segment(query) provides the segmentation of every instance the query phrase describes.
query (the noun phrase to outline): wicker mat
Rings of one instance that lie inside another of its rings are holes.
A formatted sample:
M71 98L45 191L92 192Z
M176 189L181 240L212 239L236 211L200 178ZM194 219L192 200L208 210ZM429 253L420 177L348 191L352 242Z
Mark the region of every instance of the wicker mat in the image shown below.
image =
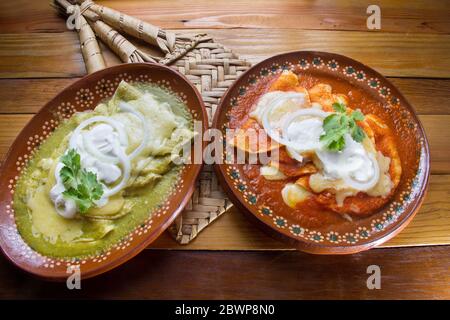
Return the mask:
M183 56L170 65L185 75L197 88L202 95L208 115L208 121L210 126L221 97L231 84L244 72L250 67L250 63L239 58L235 53L210 39L205 42L200 42ZM201 231L229 209L232 205L223 192L218 182L212 166L206 165L200 175L195 191L188 205L183 212L170 227L169 231L180 244L187 244L197 236Z

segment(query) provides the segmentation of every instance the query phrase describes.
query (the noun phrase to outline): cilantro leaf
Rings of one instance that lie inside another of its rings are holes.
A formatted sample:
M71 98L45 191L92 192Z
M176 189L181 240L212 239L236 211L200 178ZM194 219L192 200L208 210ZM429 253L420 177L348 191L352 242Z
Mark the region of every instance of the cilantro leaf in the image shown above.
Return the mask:
M102 184L98 183L96 174L84 170L84 174L80 176L80 185L79 189L86 198L90 198L94 200L99 200L103 193L103 189Z
M340 126L339 122L340 120L339 115L335 114L331 114L324 119L323 123L323 127L325 131L328 131L336 129Z
M64 165L60 172L60 175L65 186L76 187L76 178L81 167L81 163L79 154L74 149L70 149L66 154L61 157L61 161Z
M333 151L339 151L343 149L345 145L345 141L344 136L340 135L342 136L340 136L332 141L327 145L330 150Z
M80 156L76 151L75 149L70 149L66 154L61 157L61 161L65 166L70 168L72 169L79 170L81 167L81 160Z
M345 113L346 109L346 108L345 104L337 102L336 102L332 104L332 106L336 112L343 113Z
M351 118L356 121L360 121L364 120L364 116L362 112L358 109L354 111L353 111L351 115Z
M81 167L80 155L74 149L70 149L66 154L61 157L61 162L65 165L60 171L60 176L66 189L63 193L64 197L74 200L80 213L84 213L93 206L95 200L99 200L103 194L103 186L98 182L97 175Z
M326 117L323 122L323 127L324 133L321 135L320 140L328 150L336 152L344 149L345 145L345 134L349 133L356 142L360 142L366 137L365 133L361 127L357 125L356 121L360 121L364 120L364 114L358 109L347 116L345 103L333 103L333 107L336 112Z
M77 189L71 188L63 192L64 197L74 200L80 213L85 213L92 205L91 201L88 199L83 198L79 193Z
M60 176L65 186L70 186L75 187L76 183L76 175L70 167L64 166L60 171Z
M352 138L357 142L362 142L365 137L365 133L362 128L357 125L352 129L351 134Z

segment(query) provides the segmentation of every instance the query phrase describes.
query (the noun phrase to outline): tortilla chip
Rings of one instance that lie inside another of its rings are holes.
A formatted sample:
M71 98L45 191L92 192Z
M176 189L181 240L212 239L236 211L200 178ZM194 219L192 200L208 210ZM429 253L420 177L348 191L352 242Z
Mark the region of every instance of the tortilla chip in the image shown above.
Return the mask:
M291 71L285 71L281 73L281 74L274 82L271 86L269 90L270 91L291 91L295 89L299 84L297 75Z
M249 118L239 130L238 128L229 143L239 149L249 153L259 153L266 152L270 151L279 147L279 144L271 139L255 119Z

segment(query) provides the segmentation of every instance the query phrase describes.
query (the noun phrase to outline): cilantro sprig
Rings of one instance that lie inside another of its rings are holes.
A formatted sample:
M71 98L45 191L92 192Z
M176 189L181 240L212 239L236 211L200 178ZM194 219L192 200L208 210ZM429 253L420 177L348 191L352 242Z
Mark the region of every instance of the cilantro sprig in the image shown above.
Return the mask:
M346 112L347 107L342 103L334 103L332 106L336 112L326 117L323 122L324 133L321 135L320 139L324 144L328 150L336 152L344 149L345 145L345 134L349 133L356 142L361 142L366 136L362 128L357 125L356 121L360 121L364 120L364 114L359 110L353 111L349 116Z
M99 200L103 194L103 186L97 181L97 175L81 167L80 155L76 151L75 149L70 149L66 154L61 157L61 162L65 165L60 171L60 176L66 190L63 193L64 196L70 199L74 200L80 213L84 213L93 206L95 200Z

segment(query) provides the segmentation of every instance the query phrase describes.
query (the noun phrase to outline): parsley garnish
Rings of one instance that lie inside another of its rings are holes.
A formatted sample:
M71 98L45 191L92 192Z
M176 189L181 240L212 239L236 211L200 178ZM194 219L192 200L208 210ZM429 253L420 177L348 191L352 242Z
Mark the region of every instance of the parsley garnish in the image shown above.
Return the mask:
M95 200L99 200L103 194L103 186L97 181L97 175L81 167L80 156L74 149L70 149L66 154L61 157L61 162L65 165L60 171L60 176L66 189L63 193L64 196L73 200L74 200L80 213L84 213L93 206Z
M349 133L356 142L361 142L365 137L365 133L362 128L357 125L355 121L360 121L364 120L364 116L360 110L353 111L350 115L347 115L345 103L335 103L332 105L336 112L326 117L323 122L323 128L325 132L321 135L320 139L324 144L328 150L337 152L343 150L345 146L344 134Z

